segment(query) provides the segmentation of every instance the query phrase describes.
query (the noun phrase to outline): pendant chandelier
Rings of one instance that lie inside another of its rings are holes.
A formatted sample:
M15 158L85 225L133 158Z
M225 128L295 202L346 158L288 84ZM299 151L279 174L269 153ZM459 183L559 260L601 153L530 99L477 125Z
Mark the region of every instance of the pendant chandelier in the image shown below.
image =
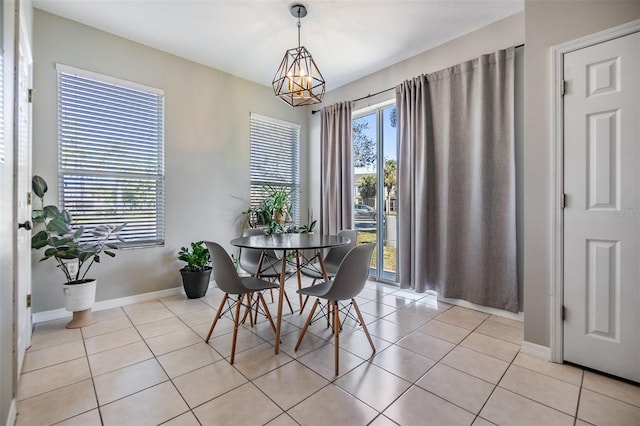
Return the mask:
M298 47L287 50L275 76L272 83L275 95L293 107L309 105L320 103L325 93L325 82L310 53L305 47L300 45L300 30L301 26L300 19L307 15L306 7L300 4L292 5L290 10L292 15L298 18L297 26L298 28Z

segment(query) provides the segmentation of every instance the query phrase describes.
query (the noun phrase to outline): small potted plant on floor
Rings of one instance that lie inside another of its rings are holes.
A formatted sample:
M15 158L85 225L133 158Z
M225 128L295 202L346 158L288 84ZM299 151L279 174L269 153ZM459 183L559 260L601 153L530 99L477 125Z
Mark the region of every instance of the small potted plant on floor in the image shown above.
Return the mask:
M212 269L210 265L210 254L203 241L191 242L191 248L181 247L179 252L178 259L187 263L180 271L182 277L184 290L189 299L204 297L208 289Z
M41 177L36 175L32 179L32 191L40 201L40 209L33 209L32 218L36 227L42 228L32 236L31 244L33 249L41 249L45 247L44 256L40 261L51 259L55 261L57 267L65 274L65 282L63 286L65 305L66 310L73 312L73 320L67 324L66 328L75 328L87 326L94 322L91 316L91 309L95 301L97 279L87 278L87 274L93 265L101 262L101 253L111 257L115 257L114 250L118 248L114 243L118 241L123 241L119 234L125 224L117 226L107 225L99 225L89 231L82 226L75 226L71 214L66 210L53 205L45 205L44 197L48 189L46 181Z

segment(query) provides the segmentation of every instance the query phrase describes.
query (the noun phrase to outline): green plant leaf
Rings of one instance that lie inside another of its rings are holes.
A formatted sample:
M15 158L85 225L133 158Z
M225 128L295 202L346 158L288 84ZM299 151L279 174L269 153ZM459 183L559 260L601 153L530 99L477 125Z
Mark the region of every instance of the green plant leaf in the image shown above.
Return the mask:
M77 256L80 262L85 262L94 254L87 251L82 251L84 252L79 252Z
M64 260L72 260L77 258L77 255L70 252L63 251L59 251L56 257L57 257Z
M44 212L44 216L50 218L55 218L60 215L60 211L57 207L52 205L49 205L44 207L43 212Z
M73 242L73 239L69 237L65 238L58 239L56 238L53 242L55 247L68 246L68 244Z
M32 211L32 219L34 223L42 223L44 222L46 218L43 210L35 209L33 210Z
M60 254L61 253L65 253L62 251L60 251L56 248L49 248L45 250L44 255L47 256L56 256Z
M38 198L43 198L44 194L47 192L48 188L45 180L41 177L37 175L35 175L32 179L32 189L35 194Z
M31 243L32 249L40 249L48 245L48 244L47 240L43 240L33 241L33 238Z
M72 217L70 213L66 210L62 210L61 212L61 216L62 214L64 220L67 224L71 224L72 222Z
M114 256L115 258L116 254L110 251L106 250L104 250L103 253L113 258Z
M61 235L65 235L69 230L68 224L58 216L47 223L46 226L47 231Z

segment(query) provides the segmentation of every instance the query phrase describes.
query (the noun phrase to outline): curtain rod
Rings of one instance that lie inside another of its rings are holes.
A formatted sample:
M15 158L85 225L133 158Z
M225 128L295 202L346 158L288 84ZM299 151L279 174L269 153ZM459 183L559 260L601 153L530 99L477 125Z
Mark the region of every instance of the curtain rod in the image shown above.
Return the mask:
M395 87L393 87L371 94L369 94L365 96L355 99L354 99L350 102L355 102L373 97L378 95L395 89ZM315 113L322 111L320 110L312 110L312 114L317 114Z
M367 99L378 95L395 89L395 85L394 87L390 88L371 94L355 99L354 99L350 102L355 102ZM516 48L524 47L526 45L523 43L518 45L514 46L514 50ZM319 110L321 109L317 110L313 110L311 111L312 115L314 115L322 110Z

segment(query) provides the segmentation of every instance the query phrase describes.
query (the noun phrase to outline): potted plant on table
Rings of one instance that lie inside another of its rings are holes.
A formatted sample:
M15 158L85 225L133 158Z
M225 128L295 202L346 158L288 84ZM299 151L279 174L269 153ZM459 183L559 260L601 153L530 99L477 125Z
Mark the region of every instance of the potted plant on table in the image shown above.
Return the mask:
M108 225L100 225L89 231L82 226L74 226L71 214L66 210L53 205L45 205L44 197L48 189L46 181L41 177L36 175L32 179L32 190L36 197L40 199L40 209L34 209L32 213L32 219L35 225L43 228L32 236L31 244L33 249L41 249L45 247L44 256L40 261L52 259L56 262L56 266L64 273L65 279L63 286L65 305L66 310L73 312L73 319L65 327L70 328L75 328L87 326L94 322L91 316L91 309L95 301L96 279L86 277L88 272L95 263L100 263L102 253L110 257L115 257L114 250L118 248L114 243L118 241L123 241L119 234L125 224L116 226ZM90 239L84 234L91 234Z
M180 271L182 277L184 290L189 299L204 297L208 289L212 269L210 265L211 260L209 251L202 241L191 242L191 248L181 247L179 252L178 259L187 263Z
M290 217L292 207L291 196L293 192L292 188L282 187L277 187L270 185L266 185L261 188L266 197L255 207L250 208L242 213L247 215L247 221L250 227L254 228L259 227L264 227L267 234L274 234L286 231L285 224Z
M273 220L281 225L285 223L288 216L292 209L291 197L292 189L285 187L275 187L268 185L264 188L267 192L273 214Z

